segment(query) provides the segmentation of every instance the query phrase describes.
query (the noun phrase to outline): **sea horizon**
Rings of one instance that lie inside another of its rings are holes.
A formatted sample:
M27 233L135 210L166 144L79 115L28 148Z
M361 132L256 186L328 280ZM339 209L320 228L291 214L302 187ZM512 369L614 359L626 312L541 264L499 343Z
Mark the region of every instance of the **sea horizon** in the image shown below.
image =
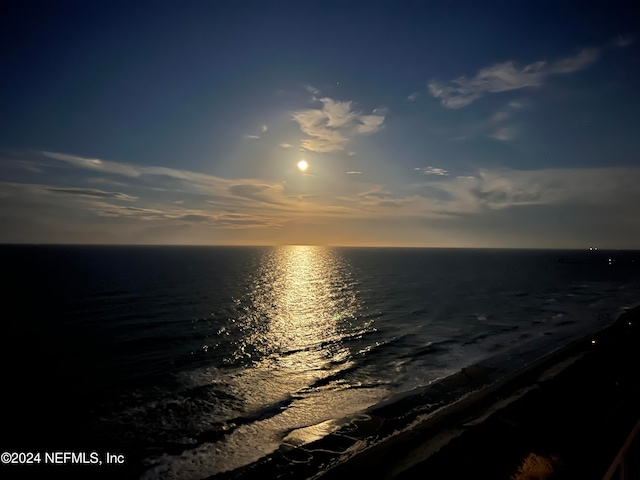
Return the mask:
M0 247L11 283L8 298L11 309L21 314L4 325L12 341L3 352L15 367L8 380L17 393L15 406L33 425L14 433L24 447L34 444L28 433L34 429L60 433L38 439L39 446L76 445L126 452L132 469L144 478L206 478L259 462L280 449L313 442L374 410L387 412L386 424L404 428L396 418L417 418L456 398L443 394L440 400L405 404L426 387L480 361L504 373L521 368L580 337L607 326L640 300L636 252L620 252L616 258L603 250L464 249L285 246L278 247L224 246L25 245ZM58 391L60 396L46 405L35 406L43 391ZM46 365L56 376L32 376ZM24 375L35 379L28 387L17 388ZM53 411L64 412L65 428L58 424Z
M231 247L268 248L291 247L349 248L358 248L367 249L372 248L387 249L422 249L445 250L522 250L545 251L615 251L640 252L640 248L624 248L603 246L571 247L528 247L506 246L482 246L478 247L466 246L432 246L410 245L365 245L329 244L297 243L267 244L173 244L137 243L69 243L63 242L59 243L53 242L8 242L0 243L0 247L7 246L58 246L81 247L85 246L116 247Z

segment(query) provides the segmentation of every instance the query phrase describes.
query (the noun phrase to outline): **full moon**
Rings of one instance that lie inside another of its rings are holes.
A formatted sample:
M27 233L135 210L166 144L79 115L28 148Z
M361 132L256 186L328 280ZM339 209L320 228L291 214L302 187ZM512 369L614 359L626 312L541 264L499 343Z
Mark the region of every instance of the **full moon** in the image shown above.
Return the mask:
M298 169L303 172L306 171L309 165L307 161L305 160L300 160L297 164Z

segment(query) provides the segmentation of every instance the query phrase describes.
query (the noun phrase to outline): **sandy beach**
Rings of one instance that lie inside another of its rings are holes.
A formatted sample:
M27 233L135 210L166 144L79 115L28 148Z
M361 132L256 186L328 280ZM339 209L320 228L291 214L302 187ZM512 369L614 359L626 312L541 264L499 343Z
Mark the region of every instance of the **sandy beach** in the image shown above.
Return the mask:
M403 410L403 400L380 406L321 439L295 448L283 448L267 459L242 470L213 478L317 478L328 479L351 478L428 478L432 479L469 478L519 479L538 478L603 478L640 418L640 383L637 377L637 367L640 363L640 307L625 313L610 327L572 343L517 372L505 376L491 365L473 365L425 389L421 394L408 396L404 402L428 401L437 398L446 405L419 419L404 419L406 426L390 421L386 409Z

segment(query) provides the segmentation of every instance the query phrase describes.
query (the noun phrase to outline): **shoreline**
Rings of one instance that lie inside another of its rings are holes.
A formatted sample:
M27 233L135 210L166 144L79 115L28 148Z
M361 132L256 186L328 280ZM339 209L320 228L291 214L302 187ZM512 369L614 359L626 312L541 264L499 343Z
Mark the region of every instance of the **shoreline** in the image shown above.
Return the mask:
M453 404L408 430L388 439L316 476L329 479L351 474L374 474L376 478L528 478L523 472L533 462L536 468L546 468L547 474L539 478L602 478L640 417L637 406L640 402L640 382L634 374L640 359L637 342L640 338L640 307L635 307L622 314L613 324L594 334L579 339L500 381Z
M588 417L594 417L607 403L608 388L595 397L577 393L588 387L585 375L608 385L607 375L613 375L614 390L627 404L635 399L640 405L640 381L635 380L632 366L635 359L640 366L640 349L635 349L633 342L639 339L640 307L636 306L624 312L610 325L549 352L525 366L506 372L487 359L433 383L373 406L361 415L344 420L341 428L315 441L297 446L285 446L263 459L234 471L221 473L207 478L214 479L280 478L287 479L310 478L334 479L368 476L372 478L468 478L512 478L524 464L541 462L555 472L553 478L572 478L576 471L582 471L571 454L535 453L548 450L543 447L511 451L510 447L517 437L524 444L527 438L537 439L541 435L526 434L523 426L510 428L515 431L501 436L503 415L519 412L511 423L522 426L528 416L546 416L557 418L553 398ZM602 446L588 458L603 474L581 478L601 478L625 440L613 440L609 433L609 449ZM616 438L629 433L637 421L632 410L623 420L606 423L601 429L617 430ZM567 429L561 422L546 426L549 438L572 436L570 431L584 433L580 428ZM480 460L462 460L470 455L475 458L479 453L493 460L482 468ZM584 447L584 442L579 438L567 442ZM547 408L540 408L540 396L547 399ZM620 354L627 359L618 365ZM498 445L505 443L501 453ZM627 388L623 393L620 384Z
M593 440L581 427L592 422L595 413L607 410L607 396L586 394L570 396L566 385L584 389L590 372L601 370L599 383L605 393L611 390L607 377L616 374L618 397L632 399L640 406L640 382L633 367L640 364L640 305L628 309L601 329L593 328L589 334L562 346L551 347L539 358L527 364L527 353L516 358L515 367L498 355L468 366L455 373L408 392L400 393L353 416L324 422L331 427L318 439L298 444L284 442L279 449L255 462L231 471L222 472L206 478L213 480L265 478L299 479L306 478L336 479L367 476L374 478L511 478L532 452L542 452L541 456L548 464L566 457L574 460L560 460L556 467L572 473L576 455L554 453L558 449L546 446L541 437L562 438L568 443L584 446L584 442L571 439L563 425L547 425L544 433L524 429L527 416L535 417L540 426L544 423L539 417L542 413L558 420L551 402L540 408L540 396L567 398L568 410L578 409L582 420L574 420L571 429ZM610 443L589 454L603 474L637 421L624 417L599 429L600 437L610 439ZM132 462L120 467L114 466L92 473L95 478L138 478L147 470L139 462L143 459L132 455ZM47 473L47 468L34 466L26 472L21 467L4 469L9 478L20 478L25 473ZM59 470L70 478L83 478L90 470L59 466ZM525 443L533 438L538 446L514 449L512 443ZM603 478L582 473L552 478ZM485 466L482 458L493 459Z

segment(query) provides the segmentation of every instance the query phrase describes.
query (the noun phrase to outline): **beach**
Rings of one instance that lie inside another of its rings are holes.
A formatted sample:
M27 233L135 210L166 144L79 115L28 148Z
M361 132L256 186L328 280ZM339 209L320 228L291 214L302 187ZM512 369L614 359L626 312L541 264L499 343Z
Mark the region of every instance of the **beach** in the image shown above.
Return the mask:
M438 383L433 389L459 392L466 389L470 393L427 416L401 432L372 445L367 445L367 438L384 436L384 429L394 429L373 412L366 418L348 425L316 442L292 449L282 449L269 460L217 478L317 478L328 479L351 478L498 478L513 479L540 478L603 478L639 421L640 385L637 376L640 354L637 346L640 339L640 307L625 313L610 327L574 342L527 367L500 380L498 370L488 365L474 365Z
M367 474L374 478L413 477L424 471L434 478L456 478L466 474L447 471L452 467L481 472L485 463L503 473L488 472L486 477L510 478L523 463L552 463L557 470L568 470L572 453L525 443L527 439L557 438L583 452L581 443L567 440L570 431L589 439L579 428L608 411L624 412L614 401L637 398L633 384L636 336L633 311L615 323L640 297L634 251L619 255L612 266L602 252L445 250L285 248L4 247L12 283L10 310L22 314L6 324L3 361L8 366L3 406L10 417L3 430L3 452L40 452L41 464L3 466L3 478L60 472L67 477L197 480L243 478L337 478ZM607 431L601 467L606 469L624 442ZM626 436L635 420L624 417L620 435ZM124 456L125 463L107 463L107 454ZM57 452L76 454L75 458L45 459ZM564 411L579 414L570 428L560 421L571 417ZM610 397L609 380L618 381ZM539 430L530 431L529 417ZM92 463L95 454L104 464Z

